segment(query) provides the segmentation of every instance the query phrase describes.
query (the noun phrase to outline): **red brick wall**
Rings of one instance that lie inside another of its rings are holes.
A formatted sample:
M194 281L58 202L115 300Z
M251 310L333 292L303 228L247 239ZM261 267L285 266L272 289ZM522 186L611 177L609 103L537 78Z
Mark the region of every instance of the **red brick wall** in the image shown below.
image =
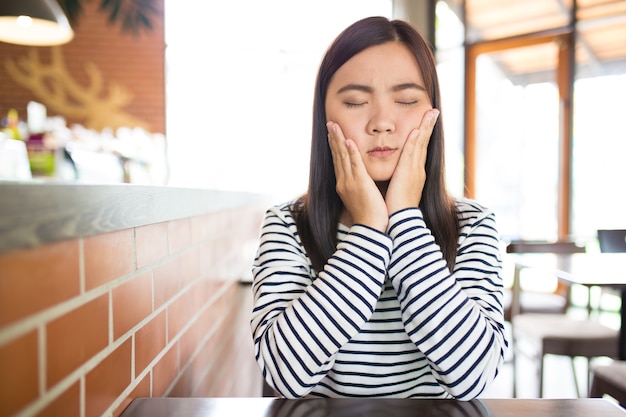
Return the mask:
M142 125L153 133L165 133L165 52L163 6L163 0L156 0L160 10L160 15L151 19L152 31L142 30L139 36L123 32L119 23L113 25L108 22L108 14L98 10L100 1L81 1L84 12L73 27L75 31L75 38L68 43L59 47L67 69L74 81L86 89L90 82L85 64L92 63L102 76L104 88L101 92L100 99L110 93L112 86L117 85L132 95L131 101L120 110L137 122L137 127ZM48 115L63 115L67 120L69 125L76 123L87 125L87 120L80 115L74 115L71 109L75 103L67 103L65 110L56 108L44 97L39 97L32 91L16 83L7 70L7 62L26 58L31 52L36 52L44 65L51 62L51 47L34 47L14 45L0 42L0 117L5 116L10 108L17 109L21 117L26 118L26 104L32 99L48 106ZM120 123L112 111L102 111L107 123L115 128ZM99 131L101 126L94 126Z
M133 398L168 396L251 396L260 395L261 381L250 378L249 385L242 376L260 374L253 359L252 342L247 325L249 314L238 280L247 272L252 259L248 249L256 242L264 207L251 206L156 224L0 254L0 415L87 417L105 415L118 416ZM237 315L241 320L237 329L232 322ZM252 297L247 288L244 297Z

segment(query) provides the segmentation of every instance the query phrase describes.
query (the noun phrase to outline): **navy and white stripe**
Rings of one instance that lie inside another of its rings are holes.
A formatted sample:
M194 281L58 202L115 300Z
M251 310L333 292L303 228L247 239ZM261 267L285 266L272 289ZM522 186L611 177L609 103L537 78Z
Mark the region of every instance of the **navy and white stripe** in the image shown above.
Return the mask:
M457 200L461 230L455 268L451 275L439 249L424 221L420 209L406 209L391 216L386 234L362 225L339 226L339 245L322 272L316 277L299 237L287 203L267 210L253 269L254 306L251 319L256 359L268 383L284 397L295 398L309 396L334 397L422 397L470 399L479 395L498 373L507 343L503 326L501 265L499 243L493 214L471 200Z

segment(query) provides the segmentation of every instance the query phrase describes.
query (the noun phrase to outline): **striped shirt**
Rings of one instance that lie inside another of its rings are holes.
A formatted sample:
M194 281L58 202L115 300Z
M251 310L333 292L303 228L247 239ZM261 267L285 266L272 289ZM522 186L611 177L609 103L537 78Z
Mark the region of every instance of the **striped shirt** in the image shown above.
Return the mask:
M418 208L405 209L391 215L386 234L358 223L349 228L340 224L337 249L317 276L306 254L287 204L272 207L267 211L261 231L260 243L253 267L253 291L254 301L251 323L256 359L267 382L281 395L288 398L311 397L351 397L454 398L464 400L477 397L496 377L507 346L503 324L501 263L499 241L493 213L470 200L461 199L457 201L460 225L456 263L451 274Z

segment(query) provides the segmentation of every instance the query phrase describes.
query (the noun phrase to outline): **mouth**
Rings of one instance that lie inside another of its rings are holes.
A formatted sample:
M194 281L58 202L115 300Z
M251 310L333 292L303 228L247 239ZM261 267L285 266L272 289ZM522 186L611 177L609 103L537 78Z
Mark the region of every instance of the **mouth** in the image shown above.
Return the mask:
M392 155L396 152L396 148L384 147L377 147L373 149L372 149L367 152L368 155L375 158L382 158L387 157Z

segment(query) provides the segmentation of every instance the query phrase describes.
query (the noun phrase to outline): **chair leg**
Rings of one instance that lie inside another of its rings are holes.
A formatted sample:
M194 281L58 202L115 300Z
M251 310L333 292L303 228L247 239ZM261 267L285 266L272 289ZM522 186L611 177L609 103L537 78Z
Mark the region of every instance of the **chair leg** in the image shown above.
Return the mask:
M602 398L604 393L604 389L605 388L601 387L602 383L597 378L593 377L590 386L589 394L589 398Z
M513 384L512 391L513 389L512 396L513 398L517 398L517 357L514 345L512 351L512 357L513 377ZM512 343L514 344L514 340Z
M511 323L511 342L509 347L512 353L511 363L512 361L513 375L512 398L517 398L517 380L518 374L517 359L518 355L515 334L512 322Z
M539 360L538 363L538 370L537 368L538 376L537 374L539 384L538 391L539 395L538 396L539 398L543 398L544 394L543 389L543 374L545 355L543 351L543 349L540 354Z
M592 374L591 361L592 358L588 357L586 359L586 369L587 373L586 388L586 396L589 397L591 389Z
M577 398L581 398L580 390L578 380L575 364L574 357L569 357L571 365L574 383L576 390Z

